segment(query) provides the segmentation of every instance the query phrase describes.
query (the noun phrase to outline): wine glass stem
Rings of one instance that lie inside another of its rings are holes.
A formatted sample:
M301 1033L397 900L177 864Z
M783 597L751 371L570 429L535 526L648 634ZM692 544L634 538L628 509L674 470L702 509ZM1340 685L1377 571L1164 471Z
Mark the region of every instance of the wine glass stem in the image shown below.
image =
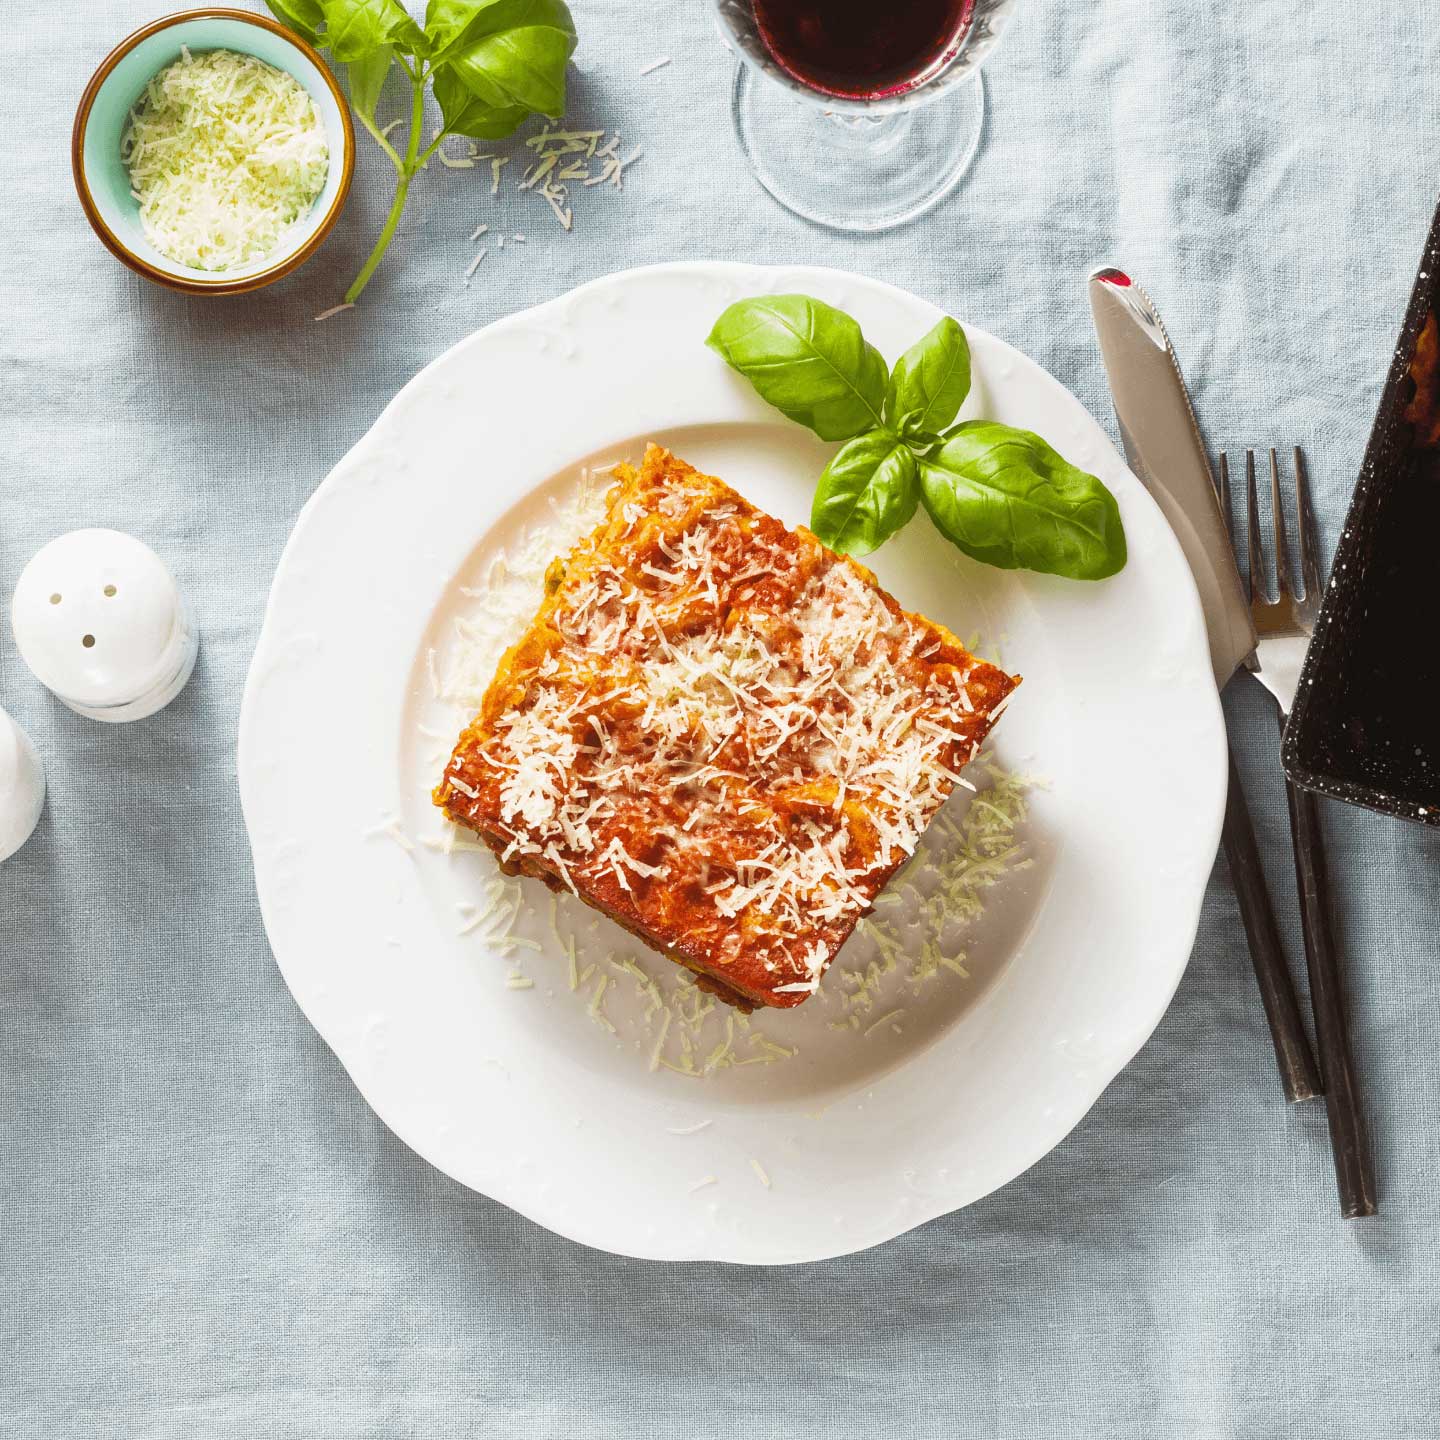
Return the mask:
M831 111L825 114L829 124L840 127L850 148L879 156L891 153L904 144L914 129L913 112L904 111L878 116L853 116Z

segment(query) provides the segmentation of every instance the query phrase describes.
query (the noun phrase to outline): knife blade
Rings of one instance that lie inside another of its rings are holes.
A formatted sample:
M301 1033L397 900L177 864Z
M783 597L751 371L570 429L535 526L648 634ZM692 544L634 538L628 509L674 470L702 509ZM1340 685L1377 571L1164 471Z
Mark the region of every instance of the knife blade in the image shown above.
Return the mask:
M1173 348L1153 302L1124 271L1105 266L1090 274L1088 290L1127 461L1162 510L1181 545L1201 596L1217 689L1222 688L1256 645L1256 634L1199 429ZM1294 1103L1321 1094L1323 1086L1308 1043L1261 867L1258 847L1232 754L1222 837L1262 1001L1287 1099Z
M1153 301L1123 270L1105 266L1092 272L1087 287L1127 462L1160 506L1181 545L1200 593L1217 687L1222 688L1256 646L1256 635L1204 446L1175 353Z

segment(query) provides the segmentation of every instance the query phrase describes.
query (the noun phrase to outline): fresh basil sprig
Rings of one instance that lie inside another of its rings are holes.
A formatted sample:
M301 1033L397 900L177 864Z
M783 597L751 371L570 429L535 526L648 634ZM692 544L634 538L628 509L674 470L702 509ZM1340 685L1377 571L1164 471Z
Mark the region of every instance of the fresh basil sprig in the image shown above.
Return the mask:
M266 0L276 17L311 43L328 49L334 60L345 65L354 112L396 168L398 179L394 200L377 243L343 299L355 303L393 240L414 177L449 135L491 139L509 135L533 112L559 119L565 108L565 68L577 42L574 24L564 0L429 0L423 27L410 17L399 0ZM376 119L376 108L386 77L398 66L412 90L407 134L401 150L384 134ZM425 90L432 87L443 118L440 133L421 150Z
M811 296L763 296L733 304L723 312L706 342L778 409L828 440L845 440L818 480L810 525L821 541L838 551L860 557L874 550L910 521L920 503L950 542L981 563L1089 580L1111 577L1126 564L1126 539L1115 498L1098 478L1072 466L1037 435L992 421L953 423L971 389L969 344L960 325L947 316L900 357L891 373L853 318Z

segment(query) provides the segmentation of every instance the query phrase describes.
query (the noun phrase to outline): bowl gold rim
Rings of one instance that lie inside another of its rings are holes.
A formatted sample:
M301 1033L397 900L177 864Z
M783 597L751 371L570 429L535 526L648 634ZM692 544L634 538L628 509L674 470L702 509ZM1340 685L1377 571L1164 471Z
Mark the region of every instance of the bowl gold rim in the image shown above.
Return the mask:
M129 35L107 55L88 82L77 109L71 135L71 165L76 190L89 223L108 250L131 270L162 286L185 294L232 295L254 291L294 271L315 251L332 230L347 199L352 184L355 159L355 137L347 99L319 53L306 40L267 17L226 7L204 7L163 16ZM340 182L327 213L303 246L265 270L234 279L200 280L175 276L153 265L130 249L105 223L91 193L84 167L84 140L95 98L114 69L135 47L150 36L186 21L217 18L237 20L277 34L310 60L324 80L337 104L343 128Z

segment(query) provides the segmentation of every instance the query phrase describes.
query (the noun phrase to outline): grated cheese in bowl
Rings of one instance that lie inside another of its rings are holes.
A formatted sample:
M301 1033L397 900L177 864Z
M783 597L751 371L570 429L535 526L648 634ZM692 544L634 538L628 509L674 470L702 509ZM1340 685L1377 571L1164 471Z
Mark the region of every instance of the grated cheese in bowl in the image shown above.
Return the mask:
M129 116L120 146L147 239L168 259L195 269L221 271L263 260L282 247L290 231L307 215L326 183L330 153L323 123L311 95L290 75L252 56L222 49L194 54L186 48L179 59L153 76Z

